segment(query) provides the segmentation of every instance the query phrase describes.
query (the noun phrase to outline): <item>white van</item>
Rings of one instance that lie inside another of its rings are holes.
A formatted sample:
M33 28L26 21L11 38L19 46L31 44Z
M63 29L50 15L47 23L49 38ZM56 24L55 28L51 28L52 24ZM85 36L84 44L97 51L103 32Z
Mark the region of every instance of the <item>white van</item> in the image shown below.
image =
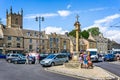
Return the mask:
M90 54L91 60L92 61L98 61L98 58L97 49L87 49L86 51Z

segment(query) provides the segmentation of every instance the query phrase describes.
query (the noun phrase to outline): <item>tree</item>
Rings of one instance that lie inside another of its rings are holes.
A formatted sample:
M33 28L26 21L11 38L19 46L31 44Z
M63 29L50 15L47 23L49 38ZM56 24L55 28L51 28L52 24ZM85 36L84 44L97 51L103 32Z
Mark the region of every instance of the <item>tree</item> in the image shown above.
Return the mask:
M89 29L86 31L91 32L92 36L96 36L100 34L102 32L100 32L98 27L94 27Z
M88 39L89 35L89 32L85 30L81 32L82 37L86 39Z
M79 38L83 37L83 38L87 39L89 37L89 33L85 30L79 33ZM71 36L76 37L76 31L75 30L71 30L73 31L69 32L69 36Z
M77 31L73 30L69 32L69 36L77 37L76 36L76 32Z
M88 39L89 35L89 32L91 32L92 36L96 36L100 34L102 32L100 32L98 27L94 27L87 30L84 30L79 33L79 37L84 37L82 38ZM69 36L77 37L76 36L76 32L77 31L73 30L69 32Z

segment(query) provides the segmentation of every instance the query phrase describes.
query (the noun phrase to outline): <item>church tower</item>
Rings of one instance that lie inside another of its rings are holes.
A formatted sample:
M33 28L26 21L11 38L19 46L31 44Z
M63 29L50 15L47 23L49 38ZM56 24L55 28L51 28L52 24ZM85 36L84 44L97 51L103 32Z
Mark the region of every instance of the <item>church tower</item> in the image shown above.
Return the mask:
M10 10L9 14L7 9L6 12L6 21L7 23L6 24L8 28L21 28L22 30L23 26L23 10L21 8L21 13L18 12L17 14L12 12L12 6L11 5Z

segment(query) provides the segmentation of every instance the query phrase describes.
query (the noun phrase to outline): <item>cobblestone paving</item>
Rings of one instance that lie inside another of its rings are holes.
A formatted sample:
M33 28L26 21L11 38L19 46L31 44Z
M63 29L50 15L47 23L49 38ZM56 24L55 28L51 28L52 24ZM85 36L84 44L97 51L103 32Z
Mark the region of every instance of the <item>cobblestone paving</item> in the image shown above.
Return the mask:
M66 68L63 66L54 66L56 67L52 67L48 68L48 70L52 70L58 72L59 74L59 72L72 75L80 76L92 79L99 80L110 80L115 78L103 69L98 67L94 67L94 69L80 69L82 68L76 69Z

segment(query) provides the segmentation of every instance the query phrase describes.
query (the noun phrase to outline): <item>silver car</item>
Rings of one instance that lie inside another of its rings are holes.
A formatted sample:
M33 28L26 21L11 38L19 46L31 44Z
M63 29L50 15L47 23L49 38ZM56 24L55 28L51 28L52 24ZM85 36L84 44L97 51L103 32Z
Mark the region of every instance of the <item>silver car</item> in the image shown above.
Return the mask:
M6 61L10 63L11 63L13 59L17 58L21 58L19 57L23 55L21 54L10 53L6 55Z
M41 65L44 66L51 66L63 64L64 63L69 61L67 60L69 60L67 55L60 53L62 54L58 53L60 54L51 54L47 57L41 61L40 62Z

